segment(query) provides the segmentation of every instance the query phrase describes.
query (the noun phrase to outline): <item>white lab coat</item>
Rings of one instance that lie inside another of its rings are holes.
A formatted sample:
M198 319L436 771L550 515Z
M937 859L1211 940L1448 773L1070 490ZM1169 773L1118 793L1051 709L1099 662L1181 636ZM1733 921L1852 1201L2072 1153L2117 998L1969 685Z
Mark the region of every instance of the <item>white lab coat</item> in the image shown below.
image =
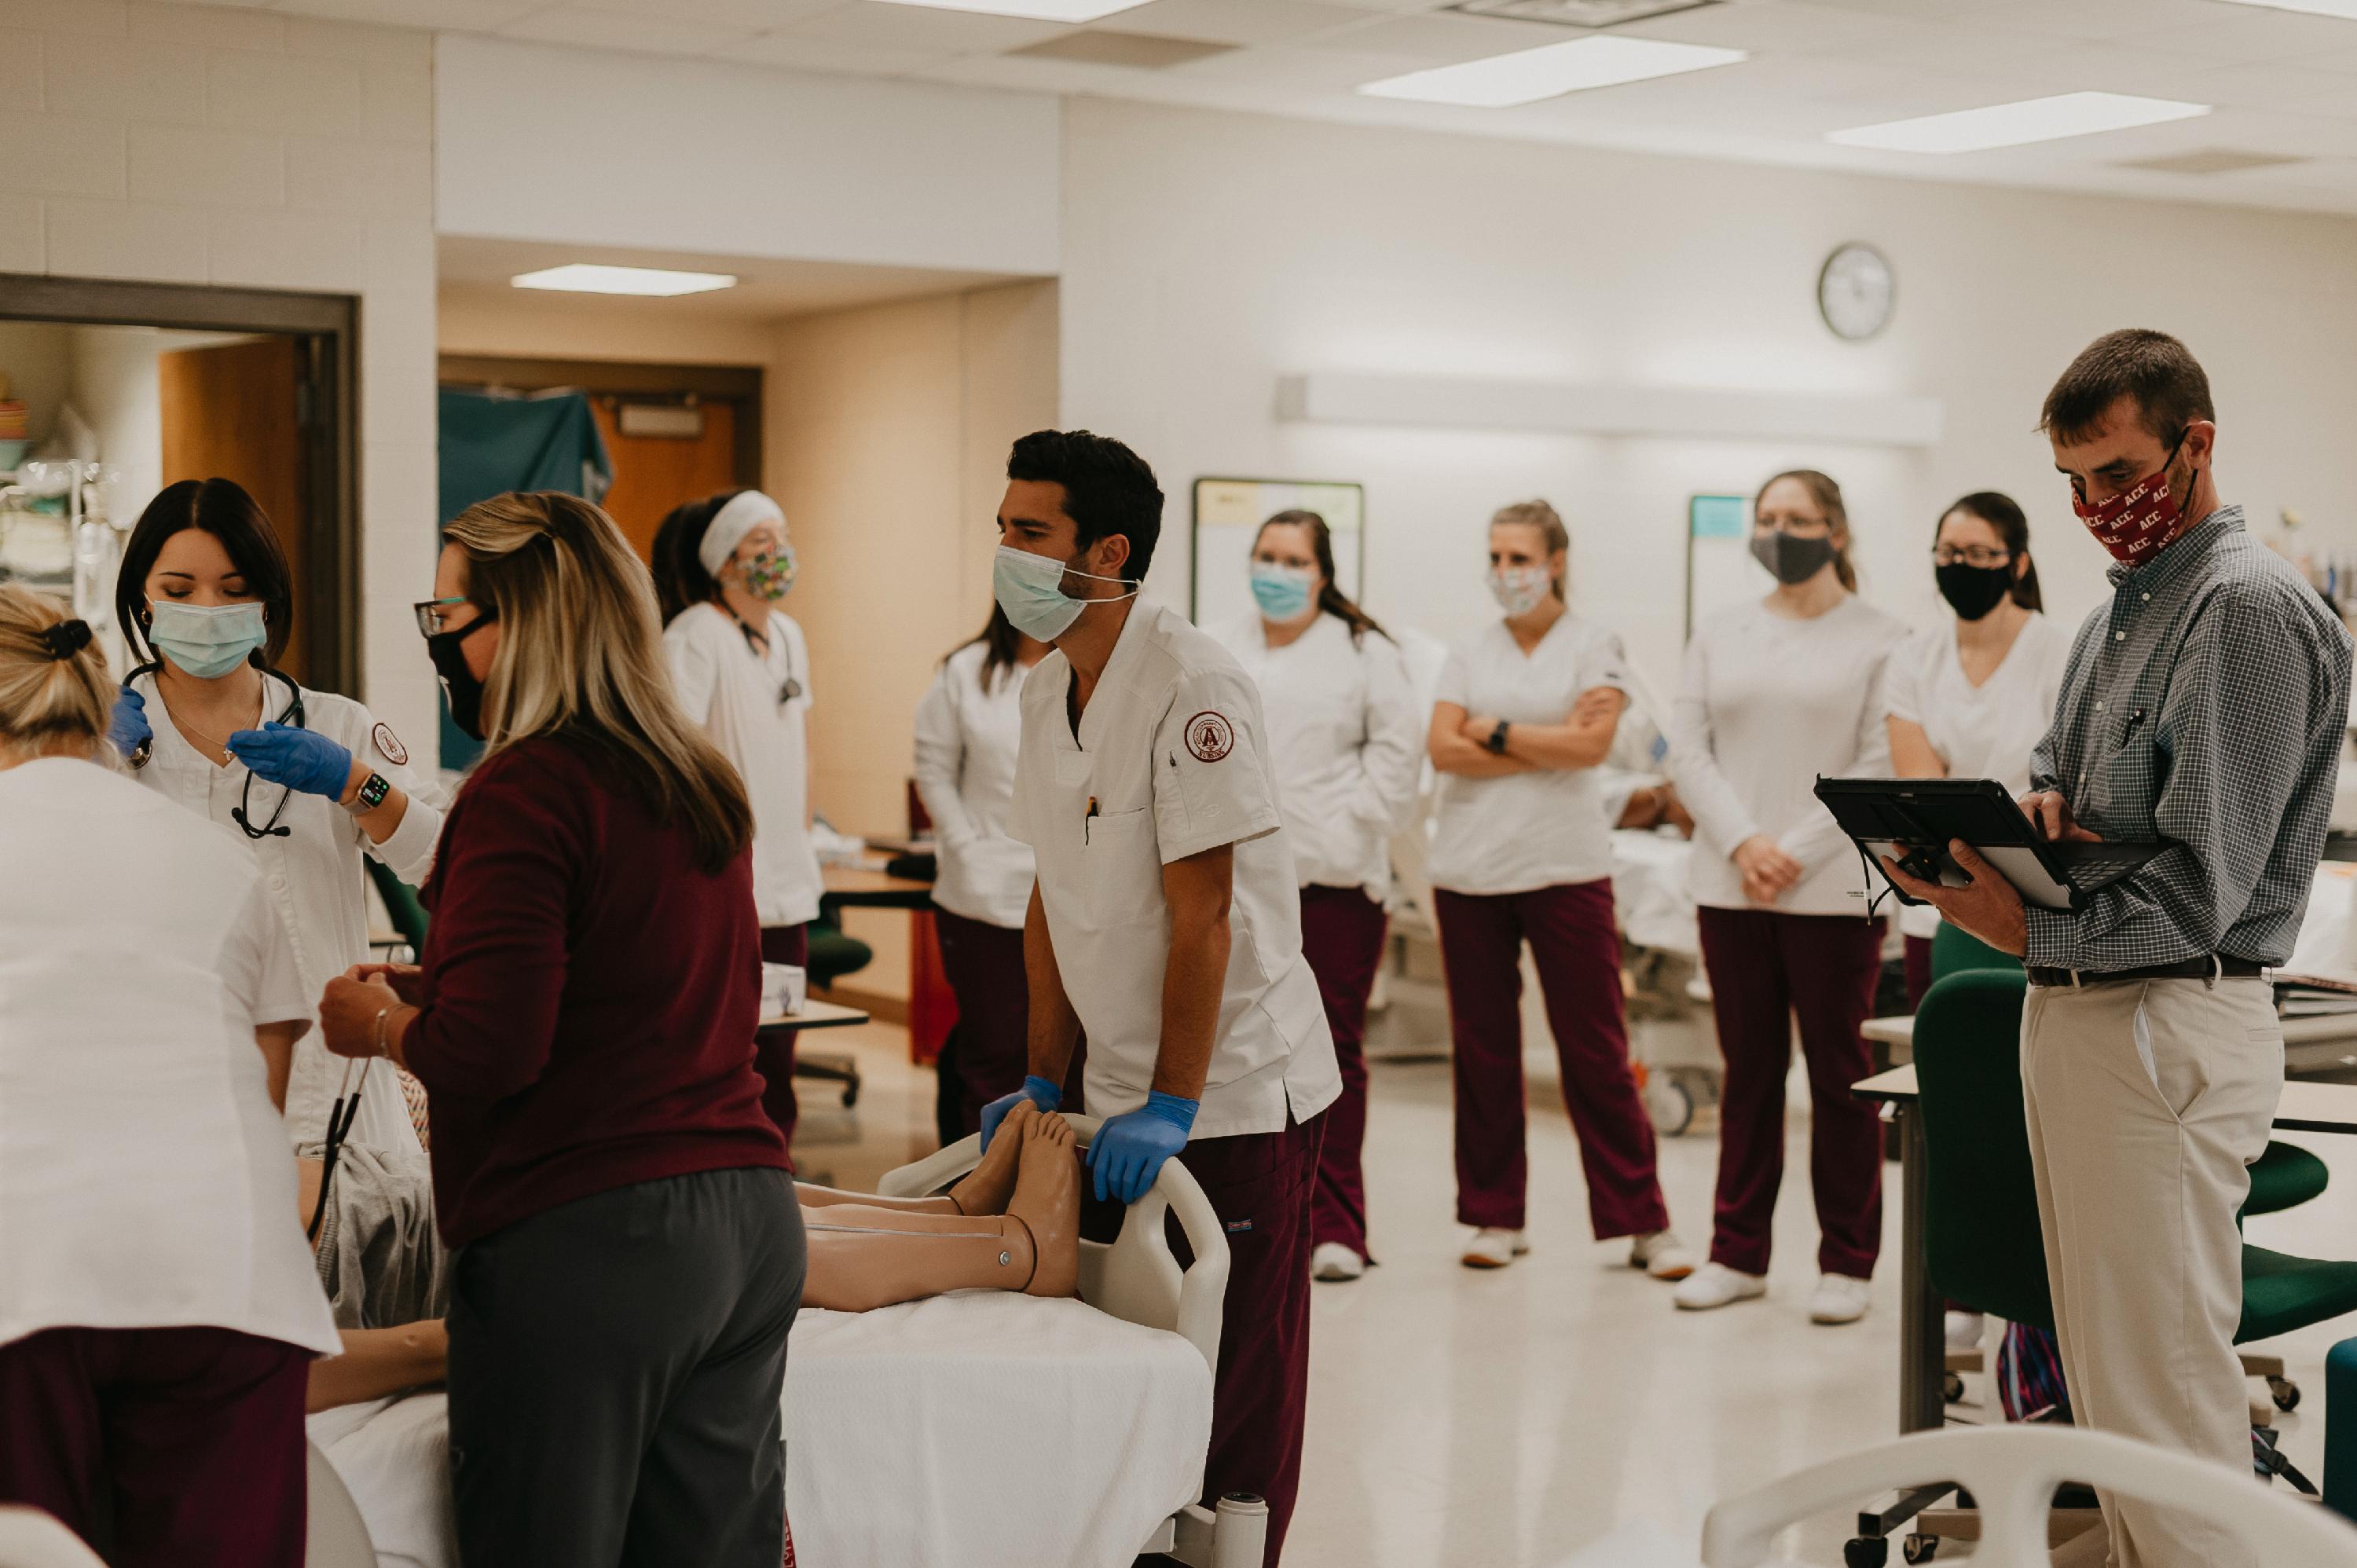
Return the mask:
M1008 929L1022 928L1035 875L1034 852L1007 832L1021 725L1020 691L1027 673L1018 667L1001 668L986 688L981 680L987 647L974 642L951 654L920 703L915 717L914 778L920 799L933 824L937 866L932 899L943 911Z
M1425 754L1429 709L1418 708L1400 650L1390 639L1372 630L1354 641L1347 622L1322 612L1292 643L1272 650L1257 614L1212 629L1212 635L1232 651L1259 688L1265 711L1275 784L1300 886L1356 886L1379 904L1390 889L1389 841L1413 810Z
M1317 982L1300 951L1298 886L1269 775L1266 733L1257 690L1232 655L1170 609L1135 604L1075 734L1066 715L1071 668L1060 651L1042 660L1022 688L1022 731L1010 831L1036 851L1039 887L1060 974L1088 1040L1085 1095L1091 1115L1125 1114L1145 1105L1159 1050L1170 919L1162 883L1163 865L1223 845L1234 845L1230 949L1212 1056L1192 1135L1199 1138L1283 1131L1287 1116L1304 1122L1340 1097L1340 1079Z
M664 631L664 647L680 705L737 769L746 786L754 819L753 871L757 915L763 927L795 926L816 918L823 882L809 830L807 717L813 703L810 660L802 630L790 617L772 609L767 628L768 655L756 651L731 613L708 603L683 610ZM781 701L790 682L797 694Z
M352 814L324 796L294 792L255 778L235 757L219 767L181 736L149 675L136 680L154 736L152 758L135 777L146 787L223 827L249 845L263 873L265 891L290 940L301 983L314 1017L328 982L355 964L371 961L368 881L361 856L375 857L412 886L422 886L430 875L443 820L440 789L415 767L407 744L356 700L301 688L307 727L338 742L409 797L402 822L384 844L373 844ZM285 1127L296 1147L321 1142L347 1063L327 1052L316 1027L296 1046L286 1094ZM350 1138L353 1143L393 1152L420 1148L396 1075L381 1070L370 1074ZM253 841L236 825L231 813L247 802L256 829L276 813L286 797L277 823L292 832ZM274 722L287 722L287 687L275 678L264 678L263 712Z
M298 1219L296 1169L255 1042L254 1025L307 1017L310 1006L255 862L234 840L96 763L52 757L0 772L0 865L8 867L9 897L0 900L0 1345L53 1327L218 1326L333 1355L340 1346Z

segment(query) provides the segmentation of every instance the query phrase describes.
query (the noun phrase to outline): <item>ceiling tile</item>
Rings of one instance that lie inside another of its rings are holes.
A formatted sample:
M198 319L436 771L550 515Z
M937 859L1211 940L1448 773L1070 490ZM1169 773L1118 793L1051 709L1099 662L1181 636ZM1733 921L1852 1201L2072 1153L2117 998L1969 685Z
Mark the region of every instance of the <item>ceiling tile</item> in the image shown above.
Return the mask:
M1714 5L1652 19L1631 30L1662 40L1774 52L1803 52L1859 48L1904 34L1912 23L1909 18L1795 0L1755 0L1751 2Z
M915 72L958 57L948 51L881 48L772 33L730 48L726 58L739 61L807 70L859 75L895 76Z
M1152 0L1147 4L1103 19L1103 25L1133 31L1243 45L1262 45L1300 39L1384 15L1363 5L1322 4L1306 0Z
M2088 42L2135 41L2156 32L2217 20L2222 13L2216 0L2006 0L1978 14L1974 20L1987 27L2019 30L2036 36L2073 38Z
M2306 56L2357 48L2357 21L2233 5L2211 5L2213 19L2188 27L2158 28L2140 36L2141 46L2164 52L2188 54L2223 63L2296 59Z
M317 17L382 25L470 32L487 32L534 12L550 8L544 0L271 0L270 8Z
M778 28L843 5L846 0L575 0L572 9L651 17L761 32Z
M881 48L942 50L959 53L1005 50L1040 41L1070 30L1067 25L868 0L856 0L780 29L791 35Z
M751 29L717 27L693 22L590 10L567 5L541 11L499 28L500 36L663 55L697 55L713 53L731 45L748 43L755 35Z
M1453 14L1377 18L1308 40L1306 47L1392 55L1416 61L1423 68L1443 66L1567 42L1594 35L1590 31L1554 25Z

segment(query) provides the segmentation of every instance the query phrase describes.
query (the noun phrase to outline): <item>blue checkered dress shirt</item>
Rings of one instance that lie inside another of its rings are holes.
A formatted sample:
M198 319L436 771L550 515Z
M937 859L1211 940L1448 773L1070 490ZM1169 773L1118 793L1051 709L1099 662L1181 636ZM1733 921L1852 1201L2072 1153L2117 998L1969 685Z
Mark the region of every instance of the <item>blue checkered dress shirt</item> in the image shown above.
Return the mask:
M2112 568L2113 598L2081 627L2066 668L2052 729L2032 756L2032 789L2061 790L2080 822L2109 839L2167 841L2171 847L2075 912L2028 909L2028 962L2094 973L2178 962L2214 952L2275 965L2291 953L2323 844L2349 714L2352 645L2348 631L2289 564L2247 534L2239 506L2215 511L2138 568Z

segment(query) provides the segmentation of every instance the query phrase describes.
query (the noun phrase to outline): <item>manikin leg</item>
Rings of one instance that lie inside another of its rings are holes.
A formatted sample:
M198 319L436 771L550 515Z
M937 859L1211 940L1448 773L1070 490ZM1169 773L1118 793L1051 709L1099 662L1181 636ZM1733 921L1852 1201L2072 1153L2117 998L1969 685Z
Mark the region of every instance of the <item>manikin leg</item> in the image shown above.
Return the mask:
M980 1216L1004 1214L1015 1188L1025 1125L1039 1112L1036 1104L1026 1099L1012 1109L976 1168L942 1196L914 1198L892 1198L797 1183L797 1197L805 1209L821 1209L845 1204L917 1214Z
M859 1311L963 1289L1000 1289L1044 1296L1071 1296L1077 1286L1079 1179L1072 1131L1060 1116L1037 1115L1016 1129L1011 1118L992 1150L1018 1145L1015 1186L1003 1216L925 1212L840 1201L805 1209L811 1260L803 1304L829 1310Z

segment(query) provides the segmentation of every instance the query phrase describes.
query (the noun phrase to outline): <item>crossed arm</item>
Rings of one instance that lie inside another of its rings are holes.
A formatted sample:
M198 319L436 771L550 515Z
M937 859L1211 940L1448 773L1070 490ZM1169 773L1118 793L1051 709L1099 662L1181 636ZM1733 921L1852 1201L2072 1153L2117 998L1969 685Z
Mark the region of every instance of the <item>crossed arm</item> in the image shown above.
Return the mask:
M1510 724L1503 755L1490 752L1487 743L1500 722L1492 715L1471 714L1461 703L1436 703L1427 749L1438 771L1473 779L1494 778L1534 770L1570 770L1596 767L1610 750L1620 716L1628 703L1625 693L1609 685L1582 692L1569 714L1557 724Z

